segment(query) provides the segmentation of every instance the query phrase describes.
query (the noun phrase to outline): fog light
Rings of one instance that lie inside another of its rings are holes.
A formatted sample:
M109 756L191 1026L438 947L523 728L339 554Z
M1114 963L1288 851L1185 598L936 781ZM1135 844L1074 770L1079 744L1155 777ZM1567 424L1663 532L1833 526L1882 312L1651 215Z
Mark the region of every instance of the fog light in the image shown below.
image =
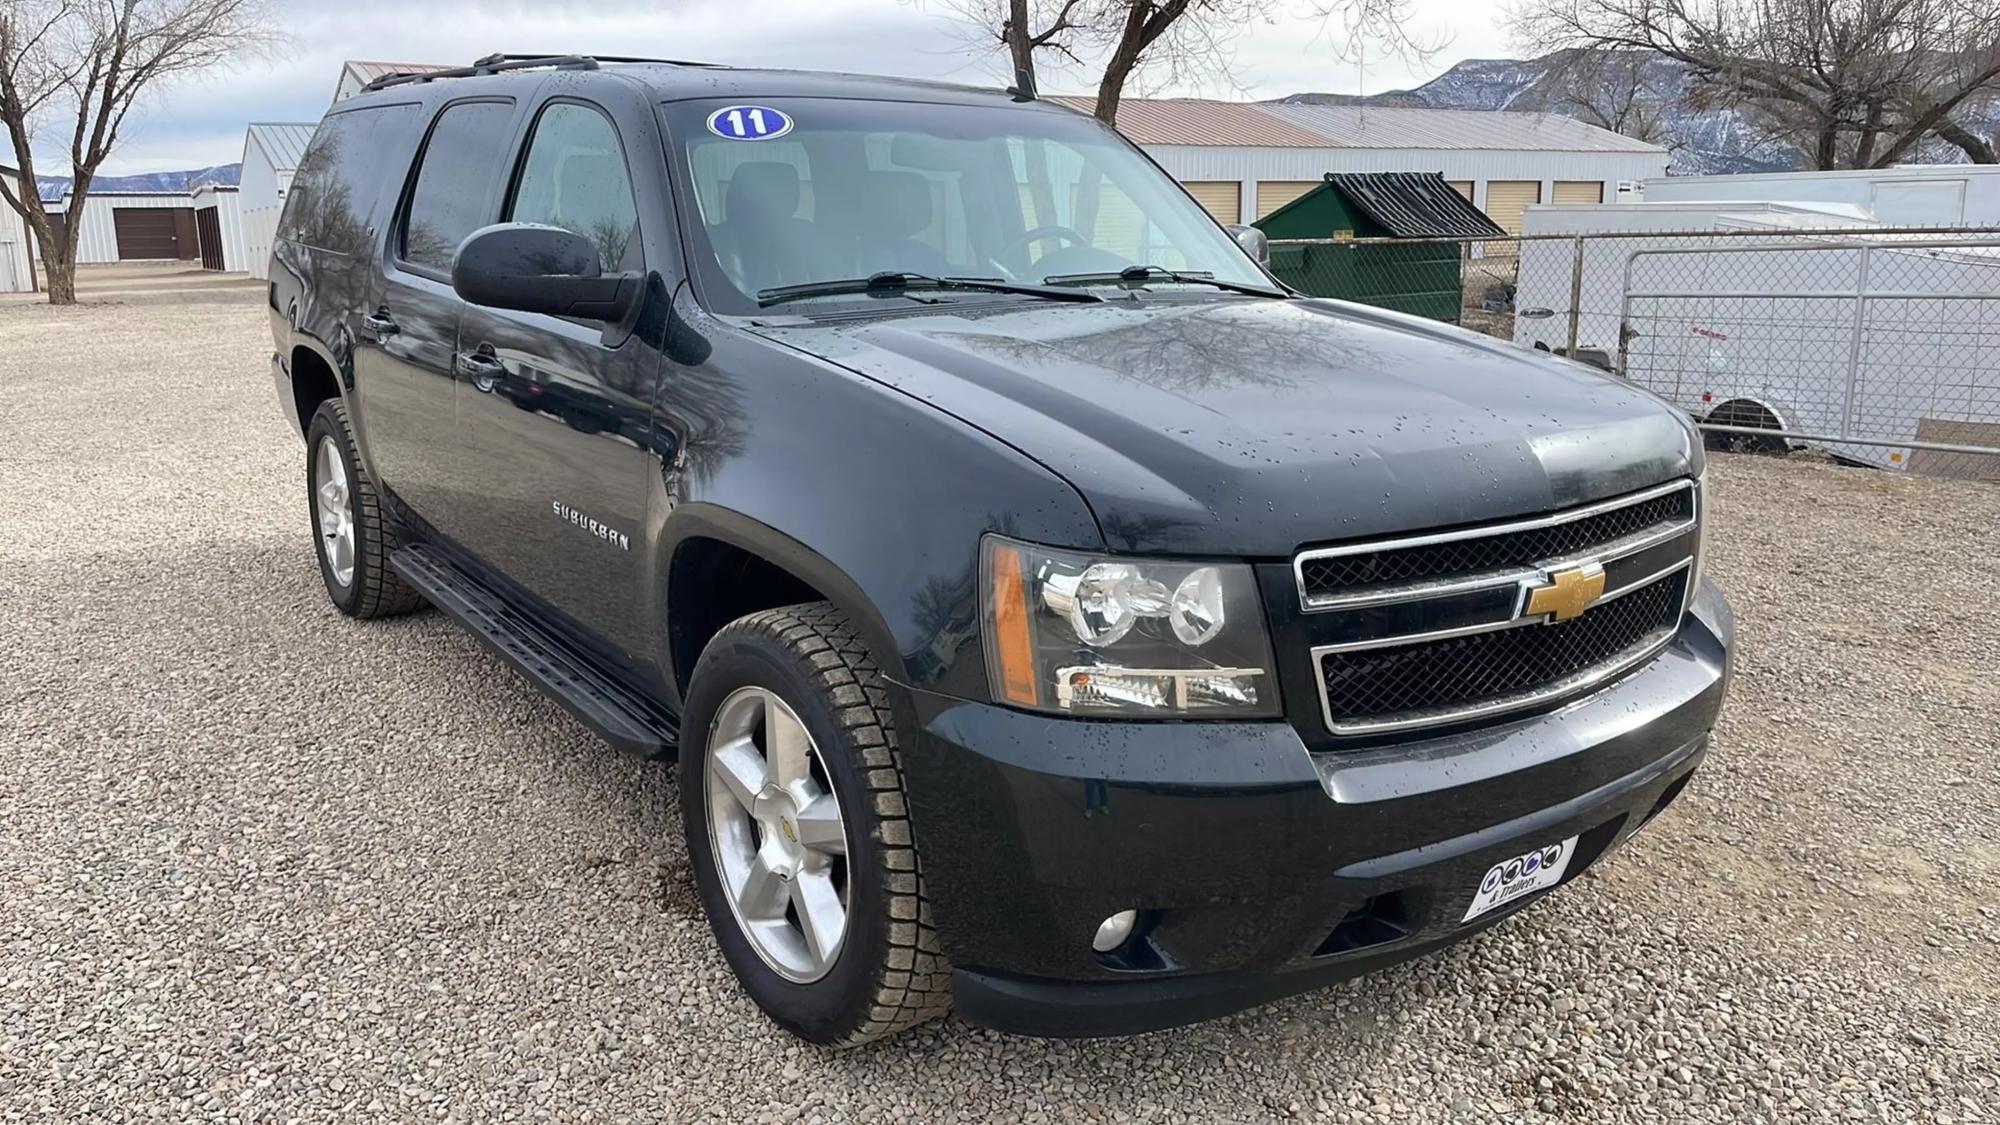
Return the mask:
M1109 953L1123 945L1133 933L1138 917L1137 911L1129 909L1111 915L1101 922L1092 943L1093 950L1102 953Z

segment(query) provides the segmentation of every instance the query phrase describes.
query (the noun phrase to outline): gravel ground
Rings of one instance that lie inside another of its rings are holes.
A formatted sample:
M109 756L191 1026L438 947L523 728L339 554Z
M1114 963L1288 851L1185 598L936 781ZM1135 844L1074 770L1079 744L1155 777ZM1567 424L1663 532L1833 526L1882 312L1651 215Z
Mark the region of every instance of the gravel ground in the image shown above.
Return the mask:
M859 1053L828 1054L777 1034L735 987L697 912L668 771L616 757L438 614L357 626L327 605L308 548L300 447L272 402L262 310L241 298L227 303L0 309L0 1121L304 1121L447 1120L976 1121L2000 1121L2000 489L1778 461L1717 458L1712 572L1729 587L1741 618L1740 672L1709 765L1665 818L1549 904L1422 962L1204 1026L1121 1041L1057 1043L1003 1037L951 1021Z

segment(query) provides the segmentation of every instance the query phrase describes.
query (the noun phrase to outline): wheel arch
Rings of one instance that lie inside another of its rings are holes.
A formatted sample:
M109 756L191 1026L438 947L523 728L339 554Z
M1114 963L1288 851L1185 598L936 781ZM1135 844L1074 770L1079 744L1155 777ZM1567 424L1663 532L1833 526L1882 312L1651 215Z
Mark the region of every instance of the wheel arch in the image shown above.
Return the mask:
M328 399L343 396L343 389L331 356L308 343L298 342L291 348L288 365L294 410L302 433L309 427L314 413L320 404Z
M743 512L706 503L691 503L675 509L660 555L666 569L667 677L676 695L684 701L695 664L708 641L732 620L760 610L819 600L830 602L849 618L887 674L896 679L901 660L892 629L860 583L817 549Z
M1703 423L1754 425L1758 427L1789 431L1795 429L1795 414L1786 404L1768 396L1742 394L1730 396L1714 404L1702 419ZM1727 419L1748 417L1756 420L1749 422L1734 422ZM1762 425L1768 419L1770 426Z

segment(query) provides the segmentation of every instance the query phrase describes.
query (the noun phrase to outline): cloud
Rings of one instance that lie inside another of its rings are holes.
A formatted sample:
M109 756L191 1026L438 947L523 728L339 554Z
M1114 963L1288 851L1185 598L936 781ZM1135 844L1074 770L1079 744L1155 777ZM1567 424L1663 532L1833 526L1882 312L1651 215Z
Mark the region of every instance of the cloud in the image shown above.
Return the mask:
M653 0L472 1L346 0L340 4L291 0L275 8L286 41L267 56L158 91L128 121L121 144L103 170L110 174L197 167L239 160L244 126L251 121L314 121L325 111L343 60L462 63L496 50L599 53L693 59L728 64L858 72L977 83L1001 84L1005 65L996 52L984 50L941 0L686 0L668 7ZM1504 52L1491 5L1463 0L1417 0L1418 19L1426 30L1445 30L1458 38L1424 71L1388 59L1363 71L1339 61L1322 23L1288 7L1303 0L1279 0L1270 21L1244 29L1234 41L1233 89L1218 82L1145 91L1182 95L1273 97L1308 89L1354 92L1418 84L1458 58ZM1087 89L1095 75L1060 71L1044 76L1045 89ZM57 173L60 144L37 145L44 170Z

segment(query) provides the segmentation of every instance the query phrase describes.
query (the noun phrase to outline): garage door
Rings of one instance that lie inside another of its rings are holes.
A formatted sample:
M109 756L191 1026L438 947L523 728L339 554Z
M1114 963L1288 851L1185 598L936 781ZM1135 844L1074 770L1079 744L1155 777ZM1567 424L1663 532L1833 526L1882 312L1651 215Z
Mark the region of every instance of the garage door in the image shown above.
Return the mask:
M1599 204L1603 202L1603 183L1599 181L1557 181L1553 186L1553 203L1558 204Z
M182 257L176 217L178 208L117 208L112 211L119 260L152 259L178 259Z
M1240 214L1240 183L1233 181L1193 181L1182 184L1189 192L1219 223L1232 224L1239 222Z
M1257 218L1261 220L1291 201L1320 185L1322 180L1306 181L1261 181L1256 184L1256 196Z
M1449 186L1469 202L1473 200L1474 194L1474 181L1447 181Z
M1518 234L1522 229L1526 207L1540 202L1540 181L1489 181L1485 211L1492 220L1507 232Z

